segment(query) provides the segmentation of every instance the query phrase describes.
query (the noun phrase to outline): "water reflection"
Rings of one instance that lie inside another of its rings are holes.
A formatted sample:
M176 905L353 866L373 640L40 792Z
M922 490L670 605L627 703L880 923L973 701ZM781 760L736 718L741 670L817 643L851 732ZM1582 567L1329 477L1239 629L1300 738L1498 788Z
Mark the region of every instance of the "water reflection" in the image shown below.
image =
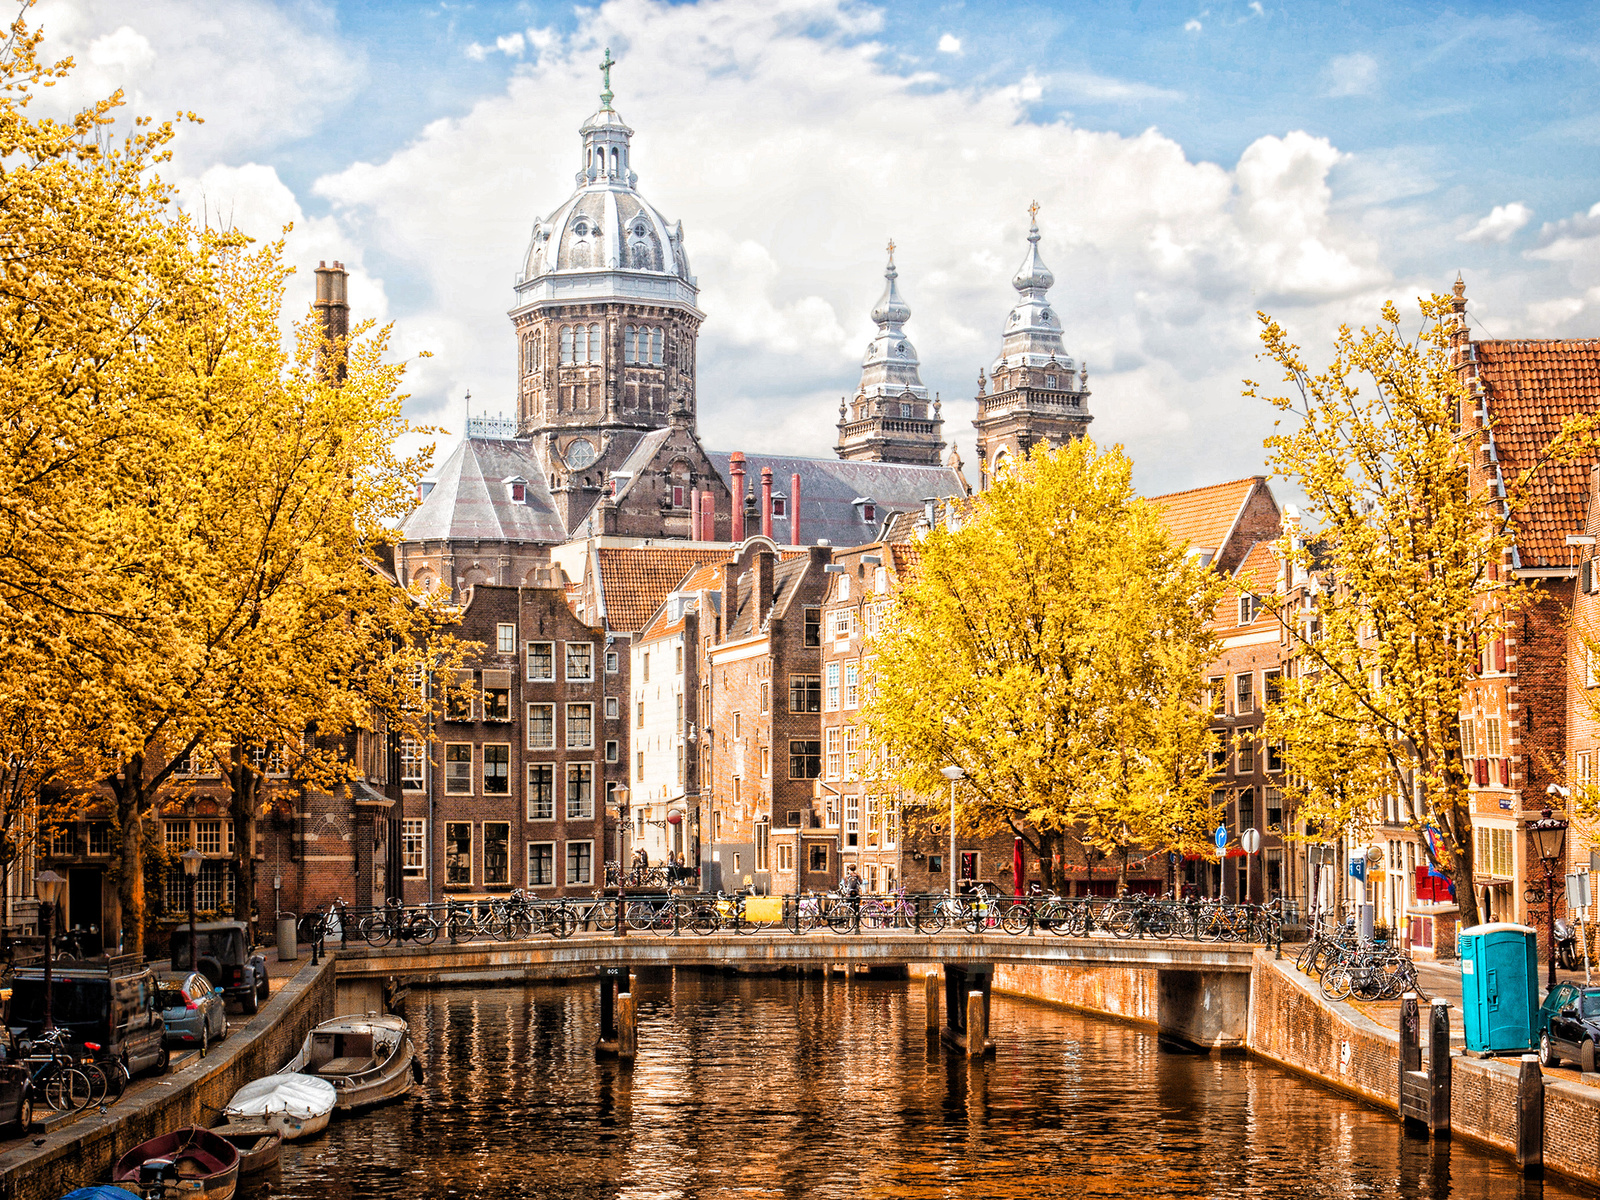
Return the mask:
M288 1145L270 1194L282 1197L664 1198L889 1196L915 1198L1251 1197L1560 1198L1578 1194L1552 1182L1526 1189L1512 1167L1460 1143L1443 1150L1404 1135L1394 1120L1258 1062L1167 1053L1145 1032L996 997L991 1025L998 1056L972 1065L926 1039L921 985L729 976L685 971L638 978L641 1056L632 1068L593 1059L599 1000L593 985L412 992L410 1018L428 1081L407 1101L333 1126L314 1142Z

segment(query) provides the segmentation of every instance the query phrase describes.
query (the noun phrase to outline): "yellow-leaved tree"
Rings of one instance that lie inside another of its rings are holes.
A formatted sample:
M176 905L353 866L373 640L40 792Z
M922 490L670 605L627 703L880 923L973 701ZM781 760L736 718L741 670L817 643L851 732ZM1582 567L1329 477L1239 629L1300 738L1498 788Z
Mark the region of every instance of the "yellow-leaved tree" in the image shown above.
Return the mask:
M1269 706L1265 736L1284 741L1288 790L1319 837L1360 832L1392 796L1411 827L1432 832L1424 841L1430 863L1454 882L1463 925L1476 924L1471 807L1460 733L1462 692L1480 652L1527 593L1502 570L1518 505L1538 471L1588 436L1577 423L1555 441L1499 496L1469 470L1480 436L1460 428L1459 415L1472 402L1451 355L1463 319L1444 296L1421 299L1418 330L1408 333L1395 306L1387 303L1373 327L1340 327L1329 366L1314 374L1279 324L1261 313L1263 357L1283 369L1284 394L1247 380L1246 396L1263 397L1294 420L1293 428L1267 439L1271 466L1307 495L1316 532L1286 535L1280 544L1294 574L1290 596L1262 595L1291 636L1292 664L1278 702Z
M1215 816L1209 805L1207 718L1199 701L1203 666L1215 648L1206 621L1221 584L1171 540L1157 508L1134 494L1128 457L1081 439L1056 450L1038 446L973 500L956 527L935 528L920 544L920 564L869 650L867 725L877 760L886 762L893 781L919 799L904 803L908 827L937 828L949 818L940 769L959 766L968 780L958 791L961 823L980 836L1009 830L1031 847L1051 888L1066 836L1106 851L1139 845L1200 850Z

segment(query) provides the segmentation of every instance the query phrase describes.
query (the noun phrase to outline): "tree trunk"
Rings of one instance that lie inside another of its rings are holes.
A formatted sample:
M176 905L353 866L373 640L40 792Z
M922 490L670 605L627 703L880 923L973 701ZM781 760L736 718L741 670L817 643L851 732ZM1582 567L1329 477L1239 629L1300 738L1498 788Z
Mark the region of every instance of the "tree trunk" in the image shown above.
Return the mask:
M123 762L119 773L111 781L121 839L117 885L121 927L120 931L121 953L136 955L141 962L145 956L145 900L142 819L145 804L144 757L137 754Z
M1116 889L1118 897L1124 895L1128 889L1128 867L1129 851L1127 846L1121 846L1120 851Z
M249 942L254 946L258 934L255 912L256 883L254 849L258 824L262 777L248 761L242 748L234 747L229 768L229 776L235 845L235 865L236 881L234 907L234 918L247 922Z

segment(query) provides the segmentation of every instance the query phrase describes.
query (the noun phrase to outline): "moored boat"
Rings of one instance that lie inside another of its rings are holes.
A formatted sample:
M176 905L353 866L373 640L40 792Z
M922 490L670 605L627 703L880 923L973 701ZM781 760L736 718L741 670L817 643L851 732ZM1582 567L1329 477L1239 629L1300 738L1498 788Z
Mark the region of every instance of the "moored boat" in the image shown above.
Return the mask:
M163 1163L161 1176L185 1196L194 1195L209 1200L231 1200L237 1187L240 1161L239 1152L231 1143L208 1130L195 1126L185 1126L139 1144L120 1157L113 1168L112 1182L122 1189L141 1193L141 1173L146 1164Z
M213 1127L212 1132L233 1144L240 1154L240 1175L250 1175L268 1169L279 1162L283 1137L281 1129L260 1120L232 1122Z
M331 1082L337 1095L336 1106L342 1111L366 1107L404 1096L420 1073L406 1022L398 1017L370 1014L338 1017L316 1026L308 1035L299 1053L279 1073Z
M230 1122L261 1122L279 1131L284 1140L291 1141L312 1136L326 1127L337 1101L337 1094L332 1084L312 1076L276 1074L251 1081L236 1092L224 1110L224 1118Z

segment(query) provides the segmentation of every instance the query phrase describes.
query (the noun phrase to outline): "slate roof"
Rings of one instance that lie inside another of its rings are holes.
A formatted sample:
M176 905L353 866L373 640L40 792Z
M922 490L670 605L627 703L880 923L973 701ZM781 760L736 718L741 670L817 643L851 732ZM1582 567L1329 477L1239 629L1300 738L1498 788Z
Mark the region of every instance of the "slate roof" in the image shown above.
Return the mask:
M774 563L772 601L768 608L769 615L783 615L810 567L810 556L801 554ZM736 610L730 617L723 641L729 641L759 632L755 618L756 606L751 602L754 594L753 581L756 576L753 567L745 578L747 582L738 588L738 602Z
M599 584L609 627L614 631L632 633L644 627L679 583L691 569L703 563L720 562L727 558L728 550L711 547L648 546L625 548L599 548L594 553L599 569Z
M566 540L566 530L548 489L544 474L530 439L463 438L448 458L424 479L434 486L402 523L403 538L408 541L453 539L558 544ZM503 479L519 476L527 482L526 503L513 503Z
M813 546L823 539L842 549L875 541L886 510L921 510L925 499L967 495L958 472L951 468L746 453L746 488L759 499L762 467L773 469L773 491L790 499L792 474L801 476L801 542ZM708 457L731 490L730 452L708 451ZM790 516L774 518L774 540L786 544L790 539ZM873 521L864 520L857 498L873 500L878 510Z
M1229 482L1152 497L1153 502L1161 506L1168 529L1175 538L1214 555L1220 550L1255 485L1265 480L1261 475Z
M1479 376L1488 395L1493 441L1508 489L1532 466L1573 412L1600 410L1600 339L1570 340L1488 340L1473 343ZM1519 567L1568 566L1574 561L1564 539L1583 528L1589 489L1589 462L1549 463L1540 469L1514 516Z

